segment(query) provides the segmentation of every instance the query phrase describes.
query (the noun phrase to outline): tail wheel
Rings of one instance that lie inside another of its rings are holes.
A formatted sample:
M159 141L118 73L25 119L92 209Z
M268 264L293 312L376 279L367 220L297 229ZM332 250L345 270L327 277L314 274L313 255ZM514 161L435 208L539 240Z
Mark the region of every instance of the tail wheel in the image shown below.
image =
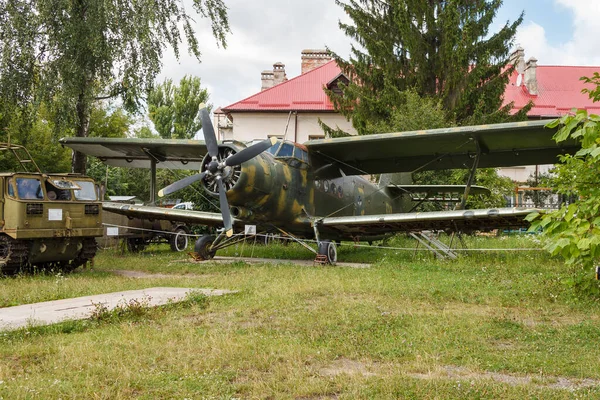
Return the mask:
M216 237L212 235L203 235L196 241L194 249L199 258L203 260L208 260L212 259L215 255L217 251L211 251L211 247Z
M188 246L188 240L187 231L183 228L177 228L169 238L169 242L171 250L177 252L181 252L185 250Z
M323 255L327 258L327 262L334 266L337 261L337 248L334 242L328 240L324 240L319 243L319 247L318 252L319 255Z

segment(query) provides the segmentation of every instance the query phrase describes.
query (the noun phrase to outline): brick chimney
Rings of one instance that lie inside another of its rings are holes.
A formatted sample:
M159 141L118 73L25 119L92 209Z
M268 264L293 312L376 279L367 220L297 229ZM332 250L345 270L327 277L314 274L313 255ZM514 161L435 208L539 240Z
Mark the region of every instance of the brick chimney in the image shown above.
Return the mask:
M515 66L515 70L520 74L524 74L525 70L525 53L523 48L519 46L515 51L511 54L509 63Z
M274 75L273 71L267 70L261 72L261 91L264 90L268 89L274 86Z
M284 82L288 80L286 74L285 70L285 66L284 64L280 62L276 62L273 66L273 74L274 76L273 85L277 85Z
M538 95L538 85L536 73L537 65L537 58L531 57L526 63L524 81L525 84L529 93L536 96Z
M311 70L323 65L331 60L332 58L330 54L327 50L320 50L306 49L302 51L301 61L302 59L301 70L301 75Z

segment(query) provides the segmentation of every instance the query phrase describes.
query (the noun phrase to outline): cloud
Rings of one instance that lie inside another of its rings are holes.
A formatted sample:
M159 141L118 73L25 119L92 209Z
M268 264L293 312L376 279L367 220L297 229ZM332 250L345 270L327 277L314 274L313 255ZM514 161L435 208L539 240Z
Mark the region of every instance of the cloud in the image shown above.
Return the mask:
M600 13L600 2L591 2L587 0L555 0L555 4L565 9L564 20L560 22L573 27L573 35L558 43L550 43L547 36L547 29L553 29L553 27L546 27L542 26L543 21L535 21L535 15L518 29L515 41L525 49L527 58L534 56L541 65L600 65L600 42L596 40L600 35L600 26L597 22L597 17Z

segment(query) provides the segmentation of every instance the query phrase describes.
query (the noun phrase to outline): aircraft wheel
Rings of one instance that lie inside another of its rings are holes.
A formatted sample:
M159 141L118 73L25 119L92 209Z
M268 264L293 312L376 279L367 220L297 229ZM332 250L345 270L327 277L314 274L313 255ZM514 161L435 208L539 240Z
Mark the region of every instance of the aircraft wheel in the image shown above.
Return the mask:
M194 248L195 252L200 258L204 260L208 260L212 259L215 255L217 251L211 251L209 250L214 240L215 240L215 236L211 235L203 235L198 238L195 244Z
M334 242L327 240L323 240L319 245L318 251L319 255L325 255L329 264L334 265L337 261L337 250L336 245Z
M185 250L188 246L188 240L187 231L182 228L178 228L170 235L169 242L171 250L177 252L181 252Z

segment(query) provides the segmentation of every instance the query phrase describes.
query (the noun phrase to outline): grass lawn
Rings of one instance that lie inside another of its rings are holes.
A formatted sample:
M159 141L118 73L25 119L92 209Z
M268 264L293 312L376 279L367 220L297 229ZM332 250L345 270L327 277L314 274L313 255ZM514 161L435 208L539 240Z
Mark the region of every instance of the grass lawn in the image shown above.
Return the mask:
M388 398L429 399L600 399L600 307L597 301L576 299L562 281L570 276L567 267L541 252L470 253L452 261L439 261L426 254L392 249L341 247L339 260L361 262L377 260L369 269L324 266L297 266L293 264L193 263L186 255L171 253L166 246L154 246L135 256L108 249L99 253L93 268L81 269L67 276L51 274L0 278L0 307L122 290L162 286L233 289L239 293L105 320L69 322L44 328L31 328L0 334L0 399L112 399L133 398L198 399L261 398L320 399ZM298 245L259 247L248 244L226 250L228 255L313 258ZM469 248L523 248L540 247L534 237L469 238ZM133 270L158 275L137 279L116 275L113 270ZM401 238L390 241L389 247L414 247L414 243Z

